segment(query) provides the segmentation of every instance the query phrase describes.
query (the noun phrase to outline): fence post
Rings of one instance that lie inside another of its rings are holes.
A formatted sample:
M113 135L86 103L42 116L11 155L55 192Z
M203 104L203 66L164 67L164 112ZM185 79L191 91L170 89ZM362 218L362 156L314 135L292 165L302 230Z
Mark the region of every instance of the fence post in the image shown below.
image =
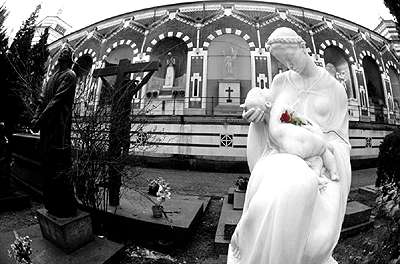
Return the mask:
M214 116L214 98L212 95L211 100L211 115Z

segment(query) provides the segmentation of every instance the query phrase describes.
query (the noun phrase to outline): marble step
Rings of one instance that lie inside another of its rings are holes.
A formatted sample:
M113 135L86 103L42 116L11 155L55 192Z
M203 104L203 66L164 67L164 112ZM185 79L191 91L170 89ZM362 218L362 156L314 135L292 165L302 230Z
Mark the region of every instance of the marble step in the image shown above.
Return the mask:
M231 237L232 236L238 222L239 222L242 212L241 210L234 210L233 205L228 203L228 196L225 196L223 204L215 238L215 248L219 254L226 254L228 245ZM345 217L342 228L341 235L345 237L357 234L358 233L369 228L373 225L373 221L370 220L371 208L359 202L355 201L350 201L347 205Z
M342 226L342 230L343 229L356 226L365 223L369 222L371 214L372 208L366 205L356 201L352 201L347 203L346 211L344 219Z
M376 199L377 195L377 187L374 186L376 185L367 185L369 186L365 186L358 188L358 192L363 195L367 197L369 199Z

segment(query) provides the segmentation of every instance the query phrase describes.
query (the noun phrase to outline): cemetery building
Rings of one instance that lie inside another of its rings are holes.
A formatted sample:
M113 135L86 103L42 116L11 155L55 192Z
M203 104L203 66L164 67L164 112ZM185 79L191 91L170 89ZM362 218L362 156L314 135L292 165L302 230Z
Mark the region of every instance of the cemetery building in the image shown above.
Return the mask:
M34 44L38 42L45 29L48 28L49 32L48 41L47 43L51 43L58 39L59 39L66 35L72 28L72 26L70 25L61 18L60 19L59 14L55 16L47 16L37 23L33 39L32 40L32 44Z
M145 115L148 125L140 132L132 135L131 142L155 145L156 149L144 153L153 160L168 160L172 158L192 161L218 161L244 163L246 159L246 143L248 123L241 118L242 110L240 106L252 86L268 90L275 75L288 69L269 54L266 48L266 41L271 32L280 27L291 27L306 41L309 54L318 66L326 67L343 86L348 96L350 126L351 156L353 162L370 160L377 157L380 143L384 137L400 124L400 44L394 22L383 20L374 31L337 16L302 7L274 3L247 1L207 1L161 6L131 12L108 18L66 35L49 44L51 56L48 66L47 78L56 70L59 52L64 43L68 42L74 48L75 62L74 68L78 77L76 104L74 114L78 118L87 112L109 103L108 86L100 79L92 76L95 69L118 65L120 60L127 59L134 63L139 62L160 61L161 66L146 85L132 99L132 115L139 113L141 109L150 104L151 108ZM151 135L160 135L162 140L151 142ZM139 79L145 77L141 74L130 74L130 78ZM115 76L104 77L108 83L113 83Z

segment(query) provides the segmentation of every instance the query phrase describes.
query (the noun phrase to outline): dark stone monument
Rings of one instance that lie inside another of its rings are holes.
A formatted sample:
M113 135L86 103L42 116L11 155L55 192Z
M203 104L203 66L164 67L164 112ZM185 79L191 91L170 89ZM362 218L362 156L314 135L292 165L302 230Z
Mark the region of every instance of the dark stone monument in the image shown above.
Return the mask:
M41 95L41 102L32 121L32 127L34 131L40 130L41 169L44 176L44 187L43 192L45 208L37 211L38 218L43 237L52 242L67 253L69 253L81 247L85 244L93 240L92 224L91 219L89 214L77 210L72 184L69 178L69 174L72 162L71 157L71 136L72 110L77 79L75 73L71 70L72 62L72 51L68 46L64 46L60 53L58 61L59 68L47 83L45 88Z
M49 79L41 95L41 100L33 120L32 121L32 129L35 131L40 130L41 169L44 176L44 191L43 189L45 207L49 213L57 217L72 217L76 215L76 202L74 198L73 188L68 178L68 172L71 166L71 137L72 109L75 93L77 79L75 73L71 70L72 62L72 51L69 47L65 46L60 53L58 61L59 68Z

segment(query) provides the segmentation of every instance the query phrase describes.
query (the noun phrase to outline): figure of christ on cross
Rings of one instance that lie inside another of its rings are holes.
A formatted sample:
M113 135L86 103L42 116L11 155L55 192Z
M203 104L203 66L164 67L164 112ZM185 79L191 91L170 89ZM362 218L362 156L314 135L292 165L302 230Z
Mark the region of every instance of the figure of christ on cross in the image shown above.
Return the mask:
M232 103L231 93L235 90L232 90L230 86L229 85L228 89L224 90L228 93L228 96L227 103Z
M124 155L127 155L129 151L131 123L130 122L131 104L132 98L149 80L153 74L160 66L160 62L136 63L132 65L128 59L119 60L119 65L96 70L92 73L94 78L100 77L106 85L110 86L104 78L106 76L117 75L115 83L112 87L110 123L109 140L108 154L109 160L109 205L118 207L121 182L121 174L122 166L121 161ZM127 74L134 73L139 73L141 72L149 72L140 82L136 80L130 81Z

